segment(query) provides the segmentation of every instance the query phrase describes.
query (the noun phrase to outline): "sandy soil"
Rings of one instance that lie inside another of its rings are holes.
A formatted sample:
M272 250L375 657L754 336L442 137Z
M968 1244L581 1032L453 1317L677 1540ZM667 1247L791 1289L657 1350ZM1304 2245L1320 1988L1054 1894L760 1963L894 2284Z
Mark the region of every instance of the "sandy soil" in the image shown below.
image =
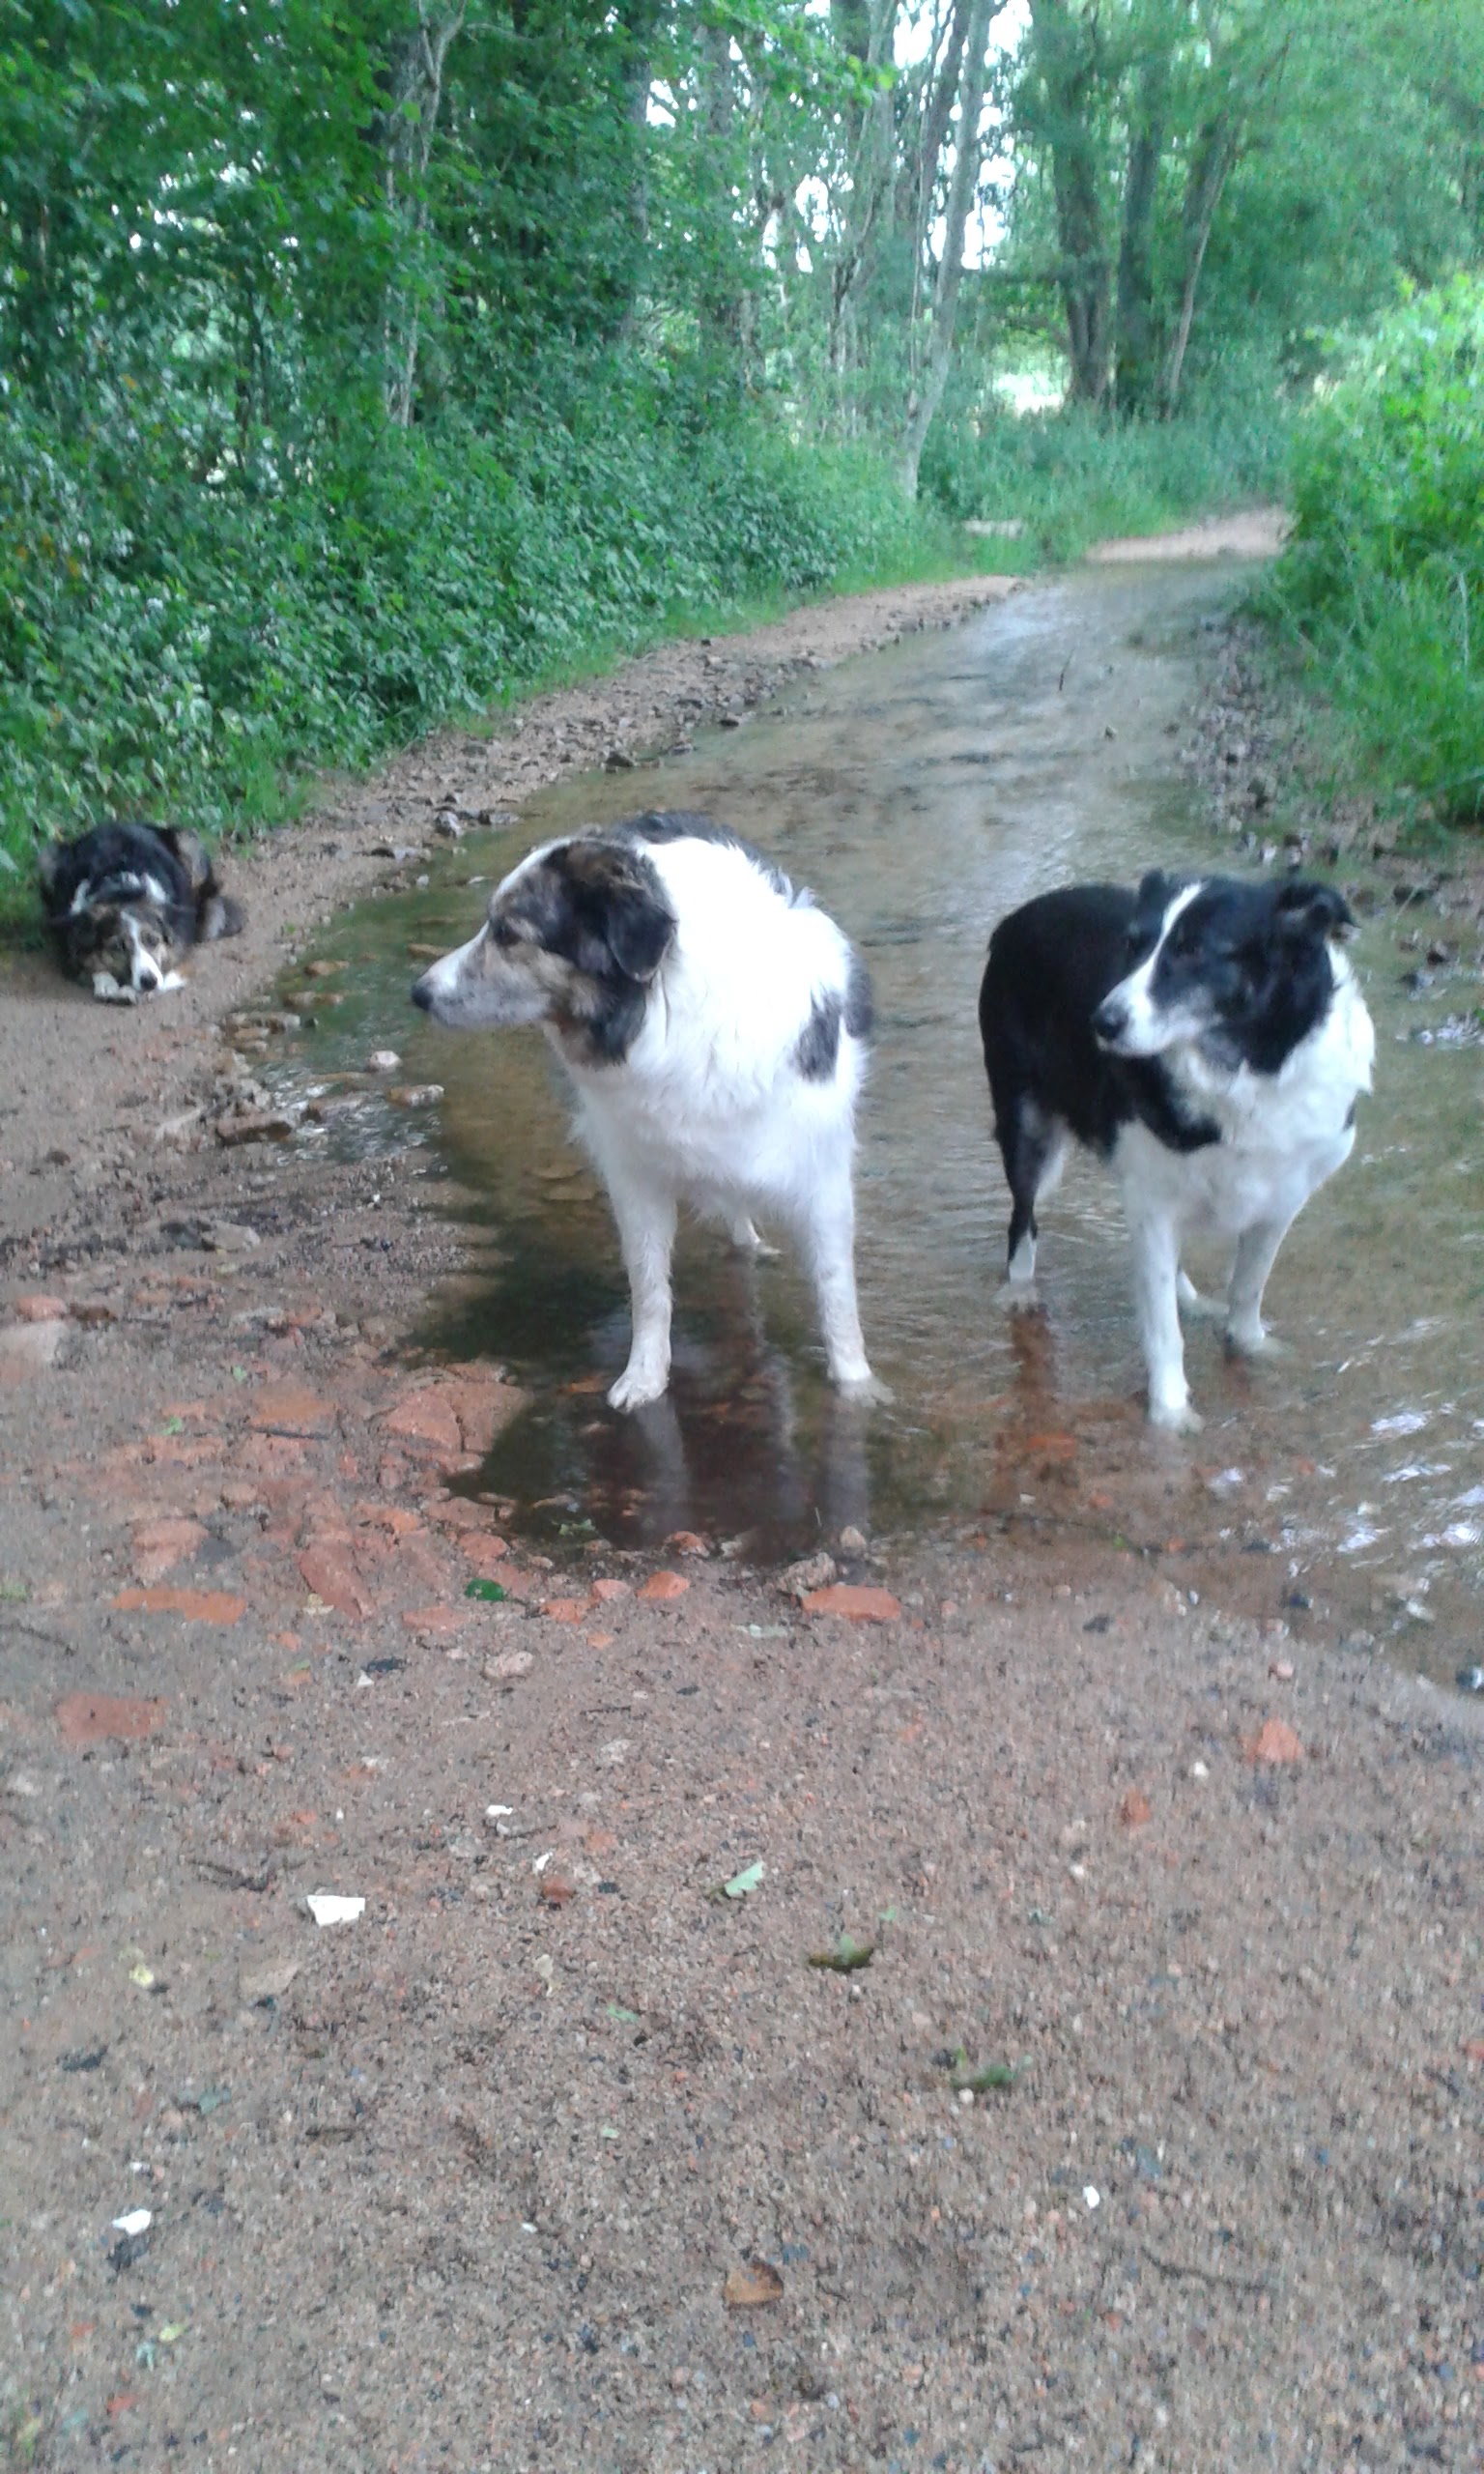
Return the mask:
M1290 519L1281 507L1262 507L1204 521L1194 526L1157 535L1113 538L1097 545L1088 553L1092 563L1156 562L1219 557L1249 560L1276 556L1287 536Z
M785 669L958 615L993 584L805 612L763 637L681 648L531 709L503 739L430 746L242 865L250 936L204 957L182 1009L117 1017L15 962L0 993L5 1042L0 1821L8 1878L0 2464L731 2474L731 2468L1392 2468L1480 2464L1480 1712L1363 1658L1201 1605L1132 1554L1066 1563L985 1530L901 1551L830 1539L845 1595L806 1593L688 1536L653 1564L591 1539L559 1569L527 1551L477 1489L479 1452L520 1400L497 1367L423 1361L404 1340L430 1282L468 1274L473 1241L415 1158L353 1166L157 1130L214 1093L217 1020L443 806L497 806L562 767L670 743L687 719L754 703ZM323 1890L365 1900L354 1921L317 1925L305 1901Z

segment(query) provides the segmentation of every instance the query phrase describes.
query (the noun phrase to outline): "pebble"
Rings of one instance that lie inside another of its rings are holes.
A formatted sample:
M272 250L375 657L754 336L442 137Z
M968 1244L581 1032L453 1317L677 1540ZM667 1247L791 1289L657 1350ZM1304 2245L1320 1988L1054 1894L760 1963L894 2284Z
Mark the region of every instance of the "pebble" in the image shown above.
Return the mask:
M390 1050L376 1050L366 1057L366 1071L380 1075L395 1073L403 1062L398 1052Z

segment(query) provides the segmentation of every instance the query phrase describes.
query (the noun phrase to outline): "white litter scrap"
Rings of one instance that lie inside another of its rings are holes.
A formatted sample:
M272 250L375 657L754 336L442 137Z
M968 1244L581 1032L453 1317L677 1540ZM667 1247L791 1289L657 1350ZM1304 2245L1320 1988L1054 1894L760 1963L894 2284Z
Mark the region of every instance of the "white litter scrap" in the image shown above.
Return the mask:
M111 2221L112 2229L131 2239L142 2235L153 2222L153 2210L141 2207L127 2212Z
M357 1921L364 1912L366 1902L364 1896L349 1896L322 1892L307 1895L306 1904L316 1924L322 1926Z

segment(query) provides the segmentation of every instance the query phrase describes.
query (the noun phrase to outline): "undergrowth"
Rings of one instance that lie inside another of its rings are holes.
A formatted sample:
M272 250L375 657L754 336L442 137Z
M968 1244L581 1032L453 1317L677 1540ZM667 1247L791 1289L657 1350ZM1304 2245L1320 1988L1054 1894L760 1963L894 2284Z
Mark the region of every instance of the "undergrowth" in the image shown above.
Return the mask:
M535 686L597 669L666 635L739 623L825 591L1037 563L1074 554L1100 532L1151 529L1261 487L1263 456L1208 424L1139 431L1065 417L997 424L967 459L962 435L948 437L915 508L904 504L887 461L869 449L798 446L739 399L656 385L631 363L566 377L541 409L479 423L462 415L412 431L325 417L289 440L258 435L213 458L168 392L100 385L84 417L47 420L31 400L0 405L0 911L27 914L36 843L113 814L166 818L213 835L253 831L291 813L319 769L362 766L448 720L474 721ZM968 511L1020 517L1020 538L964 535Z
M1295 532L1261 606L1303 659L1307 678L1334 713L1345 771L1419 818L1463 824L1484 820L1484 277L1469 276L1410 301L1353 352L1346 375L1300 424L1294 455Z

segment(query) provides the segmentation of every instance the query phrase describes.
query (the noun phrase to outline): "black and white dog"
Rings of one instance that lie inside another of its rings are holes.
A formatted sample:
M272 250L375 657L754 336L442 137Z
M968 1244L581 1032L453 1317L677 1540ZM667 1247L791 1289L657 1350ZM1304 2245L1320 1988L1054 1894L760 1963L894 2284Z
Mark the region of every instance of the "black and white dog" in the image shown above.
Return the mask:
M177 964L193 945L240 933L245 923L242 907L222 894L206 848L189 832L139 823L111 822L95 827L71 842L51 846L40 854L39 874L47 921L63 967L74 976L91 979L95 994L103 1001L133 1002L141 994L184 986Z
M675 811L642 815L611 828L555 841L532 851L494 891L484 928L414 984L413 1002L456 1029L540 1023L576 1087L578 1132L608 1184L632 1294L633 1327L629 1363L608 1395L615 1408L634 1409L666 1392L671 1366L671 1253L680 1200L726 1224L739 1248L759 1248L752 1212L776 1213L797 1232L814 1283L831 1377L847 1394L883 1397L865 1359L853 1265L853 1121L870 1022L870 982L841 930L776 869L706 816Z
M1134 1290L1154 1423L1183 1432L1199 1428L1184 1377L1180 1313L1204 1309L1180 1262L1186 1231L1204 1225L1235 1249L1224 1316L1228 1345L1248 1356L1277 1352L1261 1320L1264 1288L1283 1236L1310 1195L1344 1163L1354 1144L1357 1095L1371 1086L1374 1029L1348 960L1333 941L1355 922L1334 889L1302 879L1251 884L1221 877L1186 881L1155 872L1134 891L1107 883L1070 887L1027 903L995 928L980 995L980 1021L999 1144L1012 1195L1007 1293L1026 1292L1035 1271L1037 1202L1056 1182L1070 1136L1091 1147L1119 1174L1132 1243Z

